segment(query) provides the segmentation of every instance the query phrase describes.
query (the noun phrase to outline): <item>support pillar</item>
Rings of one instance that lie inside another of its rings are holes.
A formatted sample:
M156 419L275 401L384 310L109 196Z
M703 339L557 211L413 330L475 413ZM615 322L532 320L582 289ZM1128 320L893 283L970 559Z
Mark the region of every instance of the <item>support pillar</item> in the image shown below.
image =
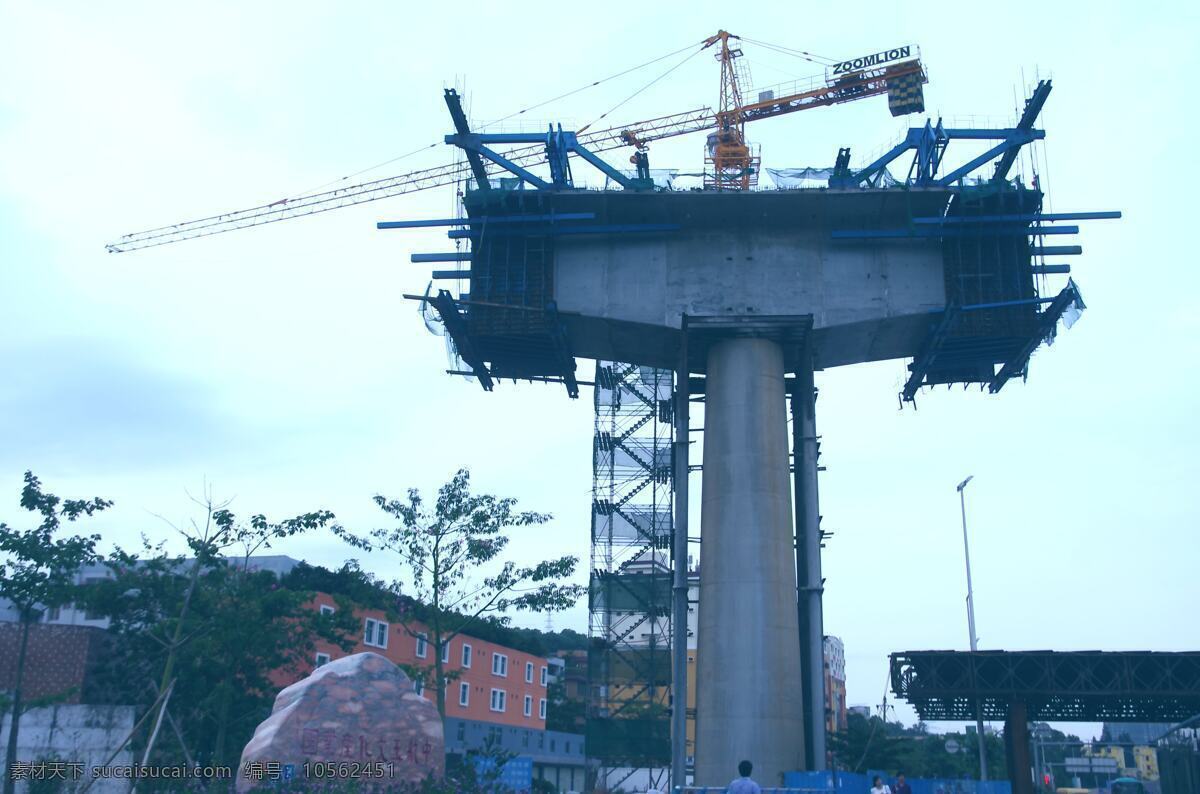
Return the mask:
M796 571L799 585L797 603L800 645L800 664L798 674L802 676L803 688L806 770L822 770L827 769L823 616L823 580L821 566L821 537L818 495L818 443L816 435L815 410L816 393L810 344L806 338L793 384L792 401L794 468Z
M783 352L779 343L763 338L730 338L712 343L707 358L702 506L702 544L698 652L696 786L723 786L736 776L738 763L745 758L754 764L754 776L765 788L782 785L782 773L802 768L804 745L802 687L796 664L799 635L797 612Z
M690 375L688 363L687 320L686 315L683 319L680 356L675 378L674 431L673 463L674 469L674 516L672 534L673 576L671 740L672 746L671 785L673 789L686 785L687 642L688 622L688 510Z
M1010 703L1005 723L1004 736L1008 777L1010 781L1012 794L1035 794L1029 750L1030 742L1028 727L1027 707L1024 702L1014 700Z

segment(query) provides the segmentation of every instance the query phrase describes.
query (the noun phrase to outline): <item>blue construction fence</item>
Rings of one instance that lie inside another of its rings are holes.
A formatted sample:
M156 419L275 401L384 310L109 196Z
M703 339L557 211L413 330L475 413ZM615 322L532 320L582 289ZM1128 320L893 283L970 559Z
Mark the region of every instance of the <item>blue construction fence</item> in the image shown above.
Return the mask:
M813 772L793 772L785 774L784 783L786 787L803 791L816 791L840 794L869 794L873 779L878 775L888 786L895 786L895 777L882 772L869 770L866 774L821 771ZM905 778L914 794L1012 794L1010 781L992 781L982 782L966 779L947 779Z

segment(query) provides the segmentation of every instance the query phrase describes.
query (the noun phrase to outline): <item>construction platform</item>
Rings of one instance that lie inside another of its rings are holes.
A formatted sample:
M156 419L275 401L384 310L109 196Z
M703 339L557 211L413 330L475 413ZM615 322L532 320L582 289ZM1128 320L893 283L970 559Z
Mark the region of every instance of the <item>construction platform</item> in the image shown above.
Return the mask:
M1010 378L1024 374L1030 356L1069 309L1083 306L1073 282L1048 298L1038 292L1039 259L1047 252L1030 239L1064 228L1047 229L1055 217L1040 214L1041 192L1005 183L980 186L758 191L698 191L496 190L469 192L463 202L468 214L450 236L470 240L469 269L435 271L435 277L467 283L457 299L444 290L432 298L459 355L485 388L504 378L560 381L576 394L575 357L625 361L657 367L674 366L683 317L774 319L783 324L811 314L813 363L819 369L869 361L912 357L906 400L924 385L976 382L997 391ZM703 373L703 355L693 371Z

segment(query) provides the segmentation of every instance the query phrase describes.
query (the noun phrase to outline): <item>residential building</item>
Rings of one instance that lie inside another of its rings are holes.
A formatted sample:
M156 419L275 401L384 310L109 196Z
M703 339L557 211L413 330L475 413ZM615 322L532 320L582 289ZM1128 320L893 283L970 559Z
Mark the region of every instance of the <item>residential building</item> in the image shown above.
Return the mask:
M1133 757L1138 779L1146 781L1156 781L1160 778L1156 747L1140 745L1133 748Z
M460 633L440 649L444 673L450 677L446 684L446 718L451 717L539 730L544 729L547 705L548 663L546 659L512 648ZM320 665L349 654L367 652L377 653L400 665L425 671L426 681L414 680L414 689L428 700L437 701L432 685L436 650L428 626L418 621L391 622L383 610L355 608L360 629L355 646L348 653L335 645L321 641L315 644L309 665L301 668L293 680L307 675ZM339 607L331 594L317 593L311 605L314 610L335 610ZM291 683L281 679L280 684Z
M845 654L843 642L837 636L825 635L824 640L825 702L826 716L826 728L829 733L836 733L846 729L848 717L846 697Z
M584 735L522 728L479 721L448 717L445 721L445 744L447 752L461 755L469 751L482 749L490 743L492 747L519 756L530 757L533 762L533 778L550 781L559 792L582 791L585 785L586 771Z

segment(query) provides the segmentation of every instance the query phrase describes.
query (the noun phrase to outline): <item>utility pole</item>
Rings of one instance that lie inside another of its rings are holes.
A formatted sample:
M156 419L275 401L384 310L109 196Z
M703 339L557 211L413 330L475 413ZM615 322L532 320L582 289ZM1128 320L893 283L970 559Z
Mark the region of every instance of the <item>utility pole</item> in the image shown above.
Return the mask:
M967 582L967 606L970 649L973 653L978 650L974 611L973 593L965 505L965 487L973 478L972 474L957 485L957 490L960 496ZM981 781L988 781L988 776L985 737L980 704L976 697L976 719ZM971 667L974 669L974 659Z

